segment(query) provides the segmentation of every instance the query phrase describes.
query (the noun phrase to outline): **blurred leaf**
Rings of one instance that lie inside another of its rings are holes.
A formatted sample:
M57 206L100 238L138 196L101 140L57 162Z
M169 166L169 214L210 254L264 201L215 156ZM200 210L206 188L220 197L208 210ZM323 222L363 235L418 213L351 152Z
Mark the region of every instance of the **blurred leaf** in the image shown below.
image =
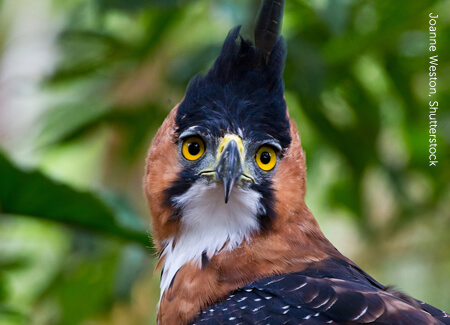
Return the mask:
M16 325L27 324L28 319L29 318L25 315L20 311L14 308L12 308L0 302L0 325Z
M0 303L3 301L5 301L8 295L8 289L6 285L6 282L4 278L3 272L0 272ZM0 264L0 271L2 267Z
M52 220L79 227L116 236L123 239L137 242L145 246L149 245L149 237L144 228L129 224L125 225L121 221L116 212L103 200L91 193L77 191L66 185L60 184L48 178L38 171L26 172L16 167L8 160L4 154L0 153L0 208L2 213L24 215Z
M95 131L101 126L106 125L115 127L122 133L124 140L121 147L121 158L131 158L140 157L136 154L148 145L150 134L161 125L168 112L159 105L149 103L145 103L139 107L115 107L99 108L93 109L94 104L90 107L85 105L81 105L81 109L76 105L72 105L65 108L66 112L61 114L61 110L55 109L50 112L44 122L44 127L40 137L45 145L50 145L54 146L78 140L83 137ZM69 121L65 121L70 115Z
M42 129L36 141L41 145L46 146L53 146L59 144L64 139L73 137L73 135L86 128L89 128L92 123L94 123L98 126L102 120L108 109L107 105L101 101L94 101L92 100L88 103L82 100L74 100L74 102L64 105L60 105L45 112L41 117L42 125ZM84 89L90 86L90 92L101 91L92 85L87 85L77 90L80 91L85 91Z
M114 296L119 299L126 301L129 301L131 298L131 290L133 285L138 277L144 270L147 265L145 262L145 255L142 249L141 249L135 245L127 245L121 252L116 270L114 292Z
M96 0L101 11L113 10L117 10L125 12L133 12L145 9L149 7L160 7L169 8L175 6L175 5L180 6L180 2L186 2L188 1L172 0Z
M98 71L106 68L118 61L126 58L130 45L126 43L117 37L109 33L87 30L68 30L61 34L59 45L64 51L65 55L57 70L47 78L47 83L52 84L70 81L71 82L77 79L89 76Z
M59 275L52 284L43 297L56 299L61 307L62 315L58 316L58 324L75 325L92 316L99 315L103 313L111 307L114 299L113 291L115 284L116 271L118 260L118 252L114 244L108 247L97 251L84 254L74 254L66 262L64 267Z
M28 265L29 261L25 258L21 257L17 257L13 259L3 259L0 255L0 270L4 271L7 270L14 270L26 267ZM1 293L0 295L0 300L1 298Z

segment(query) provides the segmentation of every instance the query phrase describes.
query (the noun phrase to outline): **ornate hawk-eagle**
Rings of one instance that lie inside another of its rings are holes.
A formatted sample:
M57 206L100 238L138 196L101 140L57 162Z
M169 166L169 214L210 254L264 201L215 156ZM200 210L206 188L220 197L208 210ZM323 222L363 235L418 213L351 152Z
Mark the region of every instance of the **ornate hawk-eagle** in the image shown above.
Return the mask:
M285 44L280 34L284 1L263 1L255 29L255 44L243 39L236 27L229 32L219 56L207 74L195 77L188 86L185 96L165 120L154 139L148 155L144 185L152 215L154 237L162 269L158 324L168 324L450 324L448 314L403 294L393 291L379 283L344 256L326 239L305 202L305 157L295 123L289 116L286 106L282 76L285 59Z

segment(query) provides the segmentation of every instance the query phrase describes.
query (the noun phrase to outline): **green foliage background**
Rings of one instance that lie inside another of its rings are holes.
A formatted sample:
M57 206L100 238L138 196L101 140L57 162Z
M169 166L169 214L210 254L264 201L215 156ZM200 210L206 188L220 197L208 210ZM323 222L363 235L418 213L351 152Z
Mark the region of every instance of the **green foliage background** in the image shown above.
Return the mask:
M150 220L141 187L146 153L152 138L170 109L179 101L190 78L211 66L229 29L242 23L244 35L250 36L259 1L59 0L1 0L0 8L0 324L155 324L156 303L159 298L158 275L152 275L156 260L149 238ZM450 311L450 163L450 114L448 110L450 77L450 1L320 0L287 0L283 32L289 49L285 71L286 97L291 115L297 120L307 158L308 172L307 202L325 233L339 249L384 284L392 283L415 297ZM430 12L438 14L438 140L438 167L428 167L428 16Z

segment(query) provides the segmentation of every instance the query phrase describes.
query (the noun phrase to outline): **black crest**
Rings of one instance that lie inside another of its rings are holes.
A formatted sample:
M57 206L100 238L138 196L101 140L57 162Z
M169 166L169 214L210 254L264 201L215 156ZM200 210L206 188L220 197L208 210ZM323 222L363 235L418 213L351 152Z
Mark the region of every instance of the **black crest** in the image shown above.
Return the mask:
M225 41L220 54L210 71L204 76L196 76L189 85L184 99L179 107L176 119L179 133L192 126L198 126L201 131L218 137L230 132L238 134L240 129L245 139L259 141L274 138L278 140L284 149L290 144L289 125L284 97L284 86L282 78L286 53L283 39L279 36L268 56L267 46L263 49L253 46L251 42L243 39L239 34L240 26L230 31Z

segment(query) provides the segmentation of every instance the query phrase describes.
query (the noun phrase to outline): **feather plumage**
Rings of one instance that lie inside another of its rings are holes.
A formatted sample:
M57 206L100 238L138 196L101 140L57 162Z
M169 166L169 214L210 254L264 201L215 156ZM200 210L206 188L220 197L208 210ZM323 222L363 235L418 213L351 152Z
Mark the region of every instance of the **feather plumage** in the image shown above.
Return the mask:
M266 60L268 59L276 42L277 42L280 36L284 6L284 0L264 0L261 5L257 18L254 31L255 42L255 46L263 51Z
M417 324L450 324L449 315L435 308L418 301L422 308L417 308L409 302L386 291L386 288L377 282L355 265L339 258L332 258L313 264L303 271L286 274L276 275L251 283L233 292L221 301L202 310L192 324L348 324Z

